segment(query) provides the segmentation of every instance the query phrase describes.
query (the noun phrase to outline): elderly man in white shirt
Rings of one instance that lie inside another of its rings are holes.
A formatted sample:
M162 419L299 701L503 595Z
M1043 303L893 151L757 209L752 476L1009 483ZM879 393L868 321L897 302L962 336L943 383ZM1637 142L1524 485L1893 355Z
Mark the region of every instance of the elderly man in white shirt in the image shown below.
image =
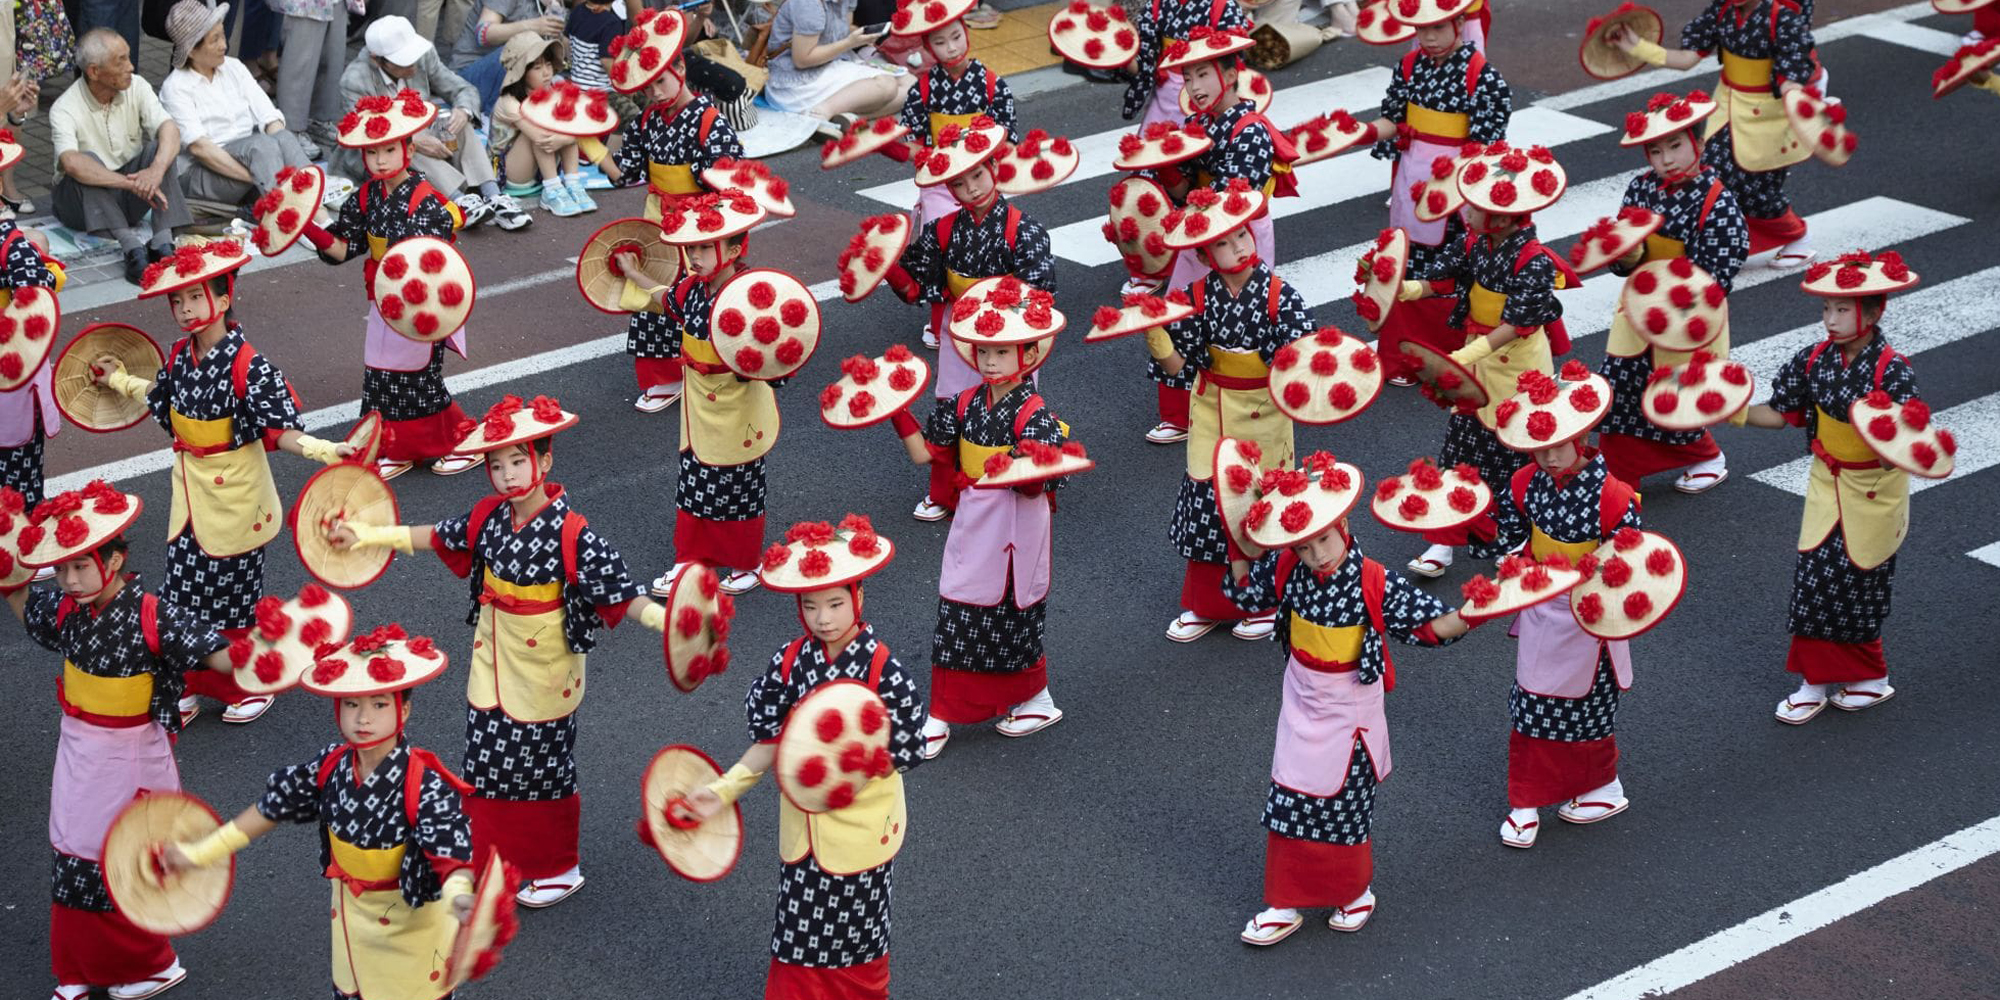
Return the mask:
M181 130L183 149L180 160L184 192L191 198L234 205L245 204L273 186L279 169L309 165L310 161L281 114L242 62L228 56L225 18L230 5L212 6L202 0L179 0L167 14L166 29L173 44L173 70L161 84L160 99Z
M83 33L75 55L83 75L50 106L49 117L58 180L52 193L56 218L73 230L110 235L120 243L125 255L125 276L136 285L150 254L162 255L171 248L174 228L190 224L176 160L180 147L180 132L146 80L135 76L126 42L115 30L100 28Z

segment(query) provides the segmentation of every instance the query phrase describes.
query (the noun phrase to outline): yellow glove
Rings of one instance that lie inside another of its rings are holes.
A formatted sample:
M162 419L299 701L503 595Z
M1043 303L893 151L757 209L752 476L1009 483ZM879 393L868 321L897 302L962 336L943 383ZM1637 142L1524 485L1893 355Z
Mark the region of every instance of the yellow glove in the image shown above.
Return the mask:
M1404 280L1400 284L1396 294L1396 300L1400 302L1412 302L1423 298L1427 296L1429 289L1426 283L1418 280Z
M709 783L706 787L720 797L725 806L733 803L758 782L762 776L762 772L752 772L739 762L733 766L719 778Z
M1640 38L1628 52L1635 58L1649 65L1656 67L1666 66L1667 50L1658 43Z
M641 625L656 632L664 634L667 626L667 609L664 604L657 602L651 602L642 609L639 616L639 621Z
M1471 369L1491 355L1494 350L1489 340L1484 336L1475 338L1465 346L1451 353L1450 358L1463 367Z
M411 528L401 525L382 526L357 523L345 523L346 527L356 536L355 547L387 547L404 554L413 554L414 548Z
M231 820L201 840L188 843L179 843L175 845L192 864L198 867L208 867L218 864L249 845L249 837Z
M1163 327L1155 326L1147 330L1145 334L1146 343L1150 356L1156 360L1162 360L1175 354L1176 351L1169 336Z
M60 294L66 284L67 278L65 267L59 262L51 260L45 262L47 268L55 278L51 290Z
M597 137L578 137L577 144L579 154L588 162L594 164L599 163L609 152L603 141Z
M113 391L134 401L144 401L153 386L151 382L125 372L122 366L105 376L105 385Z
M297 438L303 457L327 465L338 464L342 459L337 450L337 443L308 435L302 434Z
M1973 82L1972 86L2000 95L2000 76L1992 73L1983 73Z
M1633 268L1640 264L1645 253L1646 248L1645 243L1641 242L1634 247L1615 262L1620 269L1628 269Z

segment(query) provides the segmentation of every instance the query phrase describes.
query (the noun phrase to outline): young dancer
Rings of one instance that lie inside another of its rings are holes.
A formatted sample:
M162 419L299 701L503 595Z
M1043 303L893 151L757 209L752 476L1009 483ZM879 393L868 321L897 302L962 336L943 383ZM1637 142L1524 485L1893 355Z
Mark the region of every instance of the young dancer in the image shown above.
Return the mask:
M1140 46L1130 68L1132 76L1124 95L1122 114L1127 121L1138 117L1142 126L1158 121L1178 122L1184 118L1179 102L1183 81L1180 73L1161 66L1162 51L1174 40L1186 40L1197 27L1248 32L1254 25L1236 0L1155 0L1135 21Z
M52 369L45 349L41 360L27 380L12 390L0 391L0 485L17 490L31 507L43 499L43 464L45 439L58 434L62 421L53 401ZM67 282L63 265L48 256L16 224L12 211L0 205L0 297L10 304L23 289L38 289L25 294L58 294ZM25 154L9 130L0 129L0 172L5 172ZM52 345L57 331L51 327L35 338L31 331L22 330L24 348L33 338ZM0 360L0 375L7 375L4 360ZM7 380L19 377L18 371Z

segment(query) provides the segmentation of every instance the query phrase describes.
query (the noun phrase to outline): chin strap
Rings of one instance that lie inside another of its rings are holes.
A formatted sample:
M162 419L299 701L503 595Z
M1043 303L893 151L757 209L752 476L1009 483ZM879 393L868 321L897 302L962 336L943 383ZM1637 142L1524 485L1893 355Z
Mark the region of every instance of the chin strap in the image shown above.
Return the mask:
M1864 328L1858 328L1854 333L1843 336L1828 328L1826 340L1834 344L1842 344L1854 341L1875 332L1876 327L1872 325Z
M381 172L369 171L370 179L384 180L398 175L408 169L411 161L410 147L410 139L406 137L397 142L401 157L402 163L392 170Z
M1211 116L1228 102L1235 94L1235 85L1224 85L1212 99L1205 105L1195 105L1195 111L1197 115L1206 117ZM1237 58L1236 63L1238 74L1243 71L1241 60ZM1221 78L1219 59L1217 63L1218 75L1218 82ZM1182 74L1185 81L1185 69Z
M496 494L509 501L521 499L529 496L546 482L546 478L536 453L536 442L532 440L523 444L528 455L532 469L531 480L518 490L510 491L502 488L494 478L494 474L490 466L487 471L490 486ZM553 437L548 440L548 449L546 453L553 456Z
M98 572L100 579L100 586L90 594L72 597L79 605L89 605L97 601L112 582L110 577L105 571L105 566L97 551L92 551L88 556Z
M363 743L347 741L347 745L356 750L364 750L380 746L387 742L400 739L403 731L403 691L391 692L392 703L392 713L397 722L391 733L381 738ZM336 716L336 730L339 726L339 700L335 699L334 706Z
M1199 247L1198 252L1199 256L1211 269L1227 275L1239 274L1259 264L1262 260L1254 247L1235 267L1223 268L1216 263L1211 250L1214 243ZM1225 237L1236 231L1231 230Z

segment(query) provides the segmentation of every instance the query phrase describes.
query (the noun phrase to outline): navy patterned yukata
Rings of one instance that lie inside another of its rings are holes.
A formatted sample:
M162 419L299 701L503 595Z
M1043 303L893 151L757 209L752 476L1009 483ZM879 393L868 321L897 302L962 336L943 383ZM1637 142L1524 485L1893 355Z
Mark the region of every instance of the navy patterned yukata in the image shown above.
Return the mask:
M1019 215L1011 245L1006 234L1010 202L1000 195L981 220L968 209L960 209L953 218L948 245L940 251L937 233L938 220L928 221L904 251L898 262L921 288L919 302L950 302L954 298L947 284L947 272L972 279L1012 274L1034 287L1055 293L1056 275L1050 240L1046 228L1025 213Z
M0 485L20 491L30 509L43 499L43 465L46 437L59 430L59 423L44 415L49 405L40 397L50 389L36 385L33 377L16 389L0 395L0 407L4 409L6 438L19 438L13 444L0 444ZM10 293L15 289L31 287L54 290L58 279L39 250L20 233L13 219L0 219L0 245L5 247L4 256L0 256L0 288ZM57 334L52 328L47 335L52 338Z
M1679 46L1705 55L1724 51L1750 59L1771 59L1772 91L1788 80L1806 84L1819 72L1814 62L1809 12L1786 0L1759 0L1746 12L1730 0L1712 0L1706 8L1683 27ZM1779 220L1793 210L1784 190L1789 168L1757 172L1746 171L1735 160L1732 129L1726 125L1706 141L1701 162L1714 167L1737 199L1745 216L1760 221Z
M956 80L942 64L933 64L928 73L928 99L922 81L912 83L898 117L899 123L911 130L911 141L928 146L931 135L930 115L965 116L987 115L1006 130L1009 141L1018 142L1021 136L1015 98L1005 79L993 73L976 58L970 58ZM987 97L990 82L992 98Z

